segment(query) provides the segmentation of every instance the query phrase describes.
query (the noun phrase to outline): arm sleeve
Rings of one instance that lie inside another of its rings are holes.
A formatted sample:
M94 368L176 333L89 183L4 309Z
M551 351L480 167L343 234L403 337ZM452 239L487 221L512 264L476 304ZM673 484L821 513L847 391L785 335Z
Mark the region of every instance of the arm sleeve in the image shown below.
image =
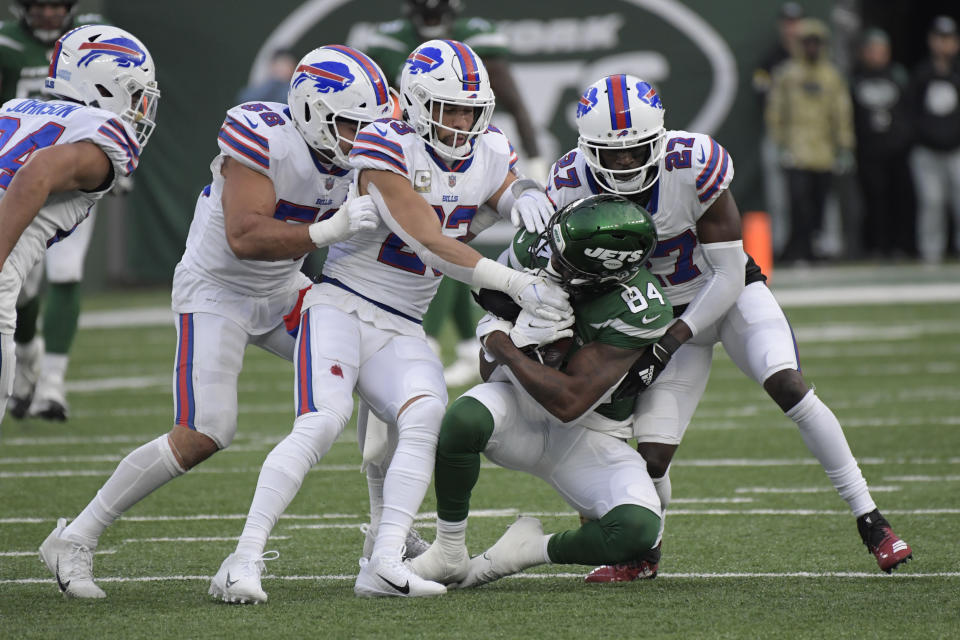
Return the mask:
M688 325L694 336L703 328L710 326L726 312L739 296L744 287L746 258L741 240L703 244L702 248L705 260L713 270L713 275L701 289L680 318Z

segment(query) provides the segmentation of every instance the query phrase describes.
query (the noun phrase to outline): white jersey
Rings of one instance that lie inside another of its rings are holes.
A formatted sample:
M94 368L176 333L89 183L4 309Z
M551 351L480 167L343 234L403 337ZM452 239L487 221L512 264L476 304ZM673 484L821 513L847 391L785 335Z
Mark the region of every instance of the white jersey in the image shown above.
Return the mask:
M275 218L294 224L308 224L332 216L345 201L352 179L352 171L325 164L305 142L293 123L287 105L271 102L252 102L235 106L228 111L217 137L221 152L211 163L212 182L204 188L198 199L186 244L186 250L177 268L216 285L246 296L263 297L301 286L302 280L299 273L304 257L289 260L267 261L238 259L227 242L221 198L224 180L221 174L223 159L228 157L266 176L272 181L276 196ZM175 293L175 307L180 312L201 311L177 302Z
M113 185L117 177L131 175L139 162L140 147L132 128L112 112L67 101L55 100L15 99L4 103L0 109L0 199L4 196L14 175L36 149L85 141L95 144L106 154L113 168L113 177L96 191L70 191L51 194L22 234L4 265L0 285L0 330L12 332L15 315L14 309L17 292L32 267L40 261L46 248L70 234L88 215L91 208Z
M733 162L728 152L708 135L677 130L666 131L666 152L660 163L659 179L652 189L647 208L656 225L658 244L647 265L650 272L656 276L664 292L674 307L689 303L712 275L712 269L706 264L696 231L696 222L730 184L734 173ZM580 151L575 148L552 165L546 193L558 208L584 197L605 192L594 177Z
M449 165L403 121L384 119L370 124L358 134L349 157L356 170L369 169L390 171L406 177L413 187L435 210L445 235L455 238L465 237L477 210L499 190L516 161L516 153L504 134L492 127L478 137L474 156ZM367 299L377 307L419 323L437 290L442 274L426 266L402 240L382 224L376 230L359 233L331 247L324 268L324 280Z

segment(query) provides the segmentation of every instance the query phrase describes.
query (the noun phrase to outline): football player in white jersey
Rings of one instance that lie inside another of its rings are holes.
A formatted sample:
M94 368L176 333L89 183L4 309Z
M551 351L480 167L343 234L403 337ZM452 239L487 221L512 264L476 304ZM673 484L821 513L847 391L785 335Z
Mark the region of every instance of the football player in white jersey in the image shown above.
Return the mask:
M359 596L427 596L445 593L445 586L415 576L402 561L404 542L430 480L440 423L447 401L442 364L427 343L420 321L440 282L441 272L458 280L507 293L527 311L558 320L572 313L565 292L539 275L522 273L485 258L461 241L493 222L495 215L477 215L483 204L508 217L519 199L530 201L549 214L549 202L533 181L519 180L512 169L517 157L505 135L488 125L495 101L483 63L468 46L454 40L422 43L407 59L401 77L401 104L405 120L379 120L359 132L349 158L357 171L360 190L374 197L383 225L374 231L362 232L330 248L321 282L305 296L296 352L297 417L291 434L276 446L265 461L237 550L226 559L214 579L212 589L226 591L230 600L263 602L257 558L261 557L270 531L296 493L308 471L326 454L352 413L355 388L377 417L396 427L397 444L384 479L382 512L371 558L363 560L354 589Z
M376 227L376 211L369 197L347 199L353 176L346 158L359 126L391 112L388 88L381 72L364 54L336 44L314 50L301 59L289 90L289 104L252 102L230 108L218 134L220 153L211 164L212 182L199 194L183 257L175 270L172 298L178 337L173 381L175 424L172 430L128 454L86 508L67 527L63 518L41 547L41 555L67 596L94 598L106 596L92 578L92 554L103 531L124 512L154 490L231 444L237 425L237 382L246 346L252 344L292 361L294 341L284 322L284 314L292 313L297 326L299 292L311 283L299 270L306 253L347 237L359 229Z
M635 434L665 510L670 500L669 465L705 389L711 365L714 344L720 342L741 371L762 385L779 407L796 423L807 447L820 462L836 490L849 505L865 545L874 554L881 569L888 572L911 556L910 547L897 537L877 509L836 417L801 376L793 331L755 262L743 252L739 211L728 188L734 174L730 154L708 135L664 128L664 110L659 96L648 83L626 74L608 76L589 86L579 100L577 115L579 146L558 160L551 169L547 193L557 207L587 195L607 191L623 195L648 208L656 223L659 242L649 264L674 308L677 319L653 349L648 350L631 369L632 388L642 389L635 412ZM590 582L612 582L655 577L660 555L659 544L636 563L599 567L586 578Z
M47 247L70 234L86 218L91 207L121 178L136 170L141 150L152 132L159 95L152 58L141 42L124 30L104 25L86 25L64 34L55 47L44 90L52 98L46 102L28 98L10 100L0 107L0 258L0 422L12 389L15 366L13 339L16 320L16 301L27 274L42 260Z

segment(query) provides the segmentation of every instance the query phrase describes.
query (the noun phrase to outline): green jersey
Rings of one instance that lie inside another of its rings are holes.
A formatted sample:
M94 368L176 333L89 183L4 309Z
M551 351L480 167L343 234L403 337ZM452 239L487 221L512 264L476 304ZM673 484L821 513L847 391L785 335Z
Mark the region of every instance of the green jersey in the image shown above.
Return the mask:
M47 76L55 43L45 44L33 37L20 21L0 21L0 105L14 98L39 97ZM97 14L86 14L77 17L71 26L79 26L85 24L105 24L104 18Z
M370 36L364 48L365 52L376 61L386 75L395 86L399 88L400 76L404 62L412 51L425 41L417 33L412 22L407 19L400 19L378 25L374 34ZM491 57L505 57L509 55L509 48L506 35L499 32L493 24L481 18L459 18L453 22L451 38L463 42L469 46L483 59Z
M582 346L592 342L599 342L626 349L641 351L662 337L673 318L673 307L662 293L655 277L645 269L641 269L634 277L627 281L593 294L582 294L571 301L575 316L574 333L574 346L566 356L567 361ZM545 245L536 252L531 251L540 236L521 230L515 236L507 255L508 265L516 269L545 267L550 257L550 247ZM636 400L634 396L604 403L595 408L595 414L610 421L621 422L630 420ZM597 430L609 431L608 426Z

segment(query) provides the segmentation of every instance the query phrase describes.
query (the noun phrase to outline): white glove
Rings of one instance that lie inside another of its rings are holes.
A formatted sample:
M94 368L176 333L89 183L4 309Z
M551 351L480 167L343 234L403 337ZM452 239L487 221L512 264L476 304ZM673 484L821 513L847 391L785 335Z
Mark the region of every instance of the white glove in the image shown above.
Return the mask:
M513 326L511 322L500 318L490 313L486 313L479 321L476 330L476 336L486 352L485 341L486 337L496 331L501 331L509 335Z
M358 232L373 230L378 226L380 219L376 205L369 195L349 197L335 214L327 219L309 225L309 232L311 239L318 248L328 246L347 239Z
M516 322L510 332L510 337L516 347L521 349L531 345L537 347L546 344L550 344L562 338L570 337L574 334L571 328L575 318L571 315L559 321L546 320L524 310L519 315Z
M507 291L511 296L523 309L543 319L556 322L572 316L573 312L568 299L568 293L557 284L541 276L528 273L523 273L524 278L517 292Z
M522 192L513 205L511 212L511 221L514 226L519 228L522 222L523 227L530 233L540 233L545 229L554 212L554 207L544 191L537 189L529 189Z
M471 283L474 287L492 289L506 293L524 309L542 318L556 321L571 315L573 312L568 300L568 294L558 285L547 280L543 276L528 272L517 271L487 258L483 258L474 266Z

